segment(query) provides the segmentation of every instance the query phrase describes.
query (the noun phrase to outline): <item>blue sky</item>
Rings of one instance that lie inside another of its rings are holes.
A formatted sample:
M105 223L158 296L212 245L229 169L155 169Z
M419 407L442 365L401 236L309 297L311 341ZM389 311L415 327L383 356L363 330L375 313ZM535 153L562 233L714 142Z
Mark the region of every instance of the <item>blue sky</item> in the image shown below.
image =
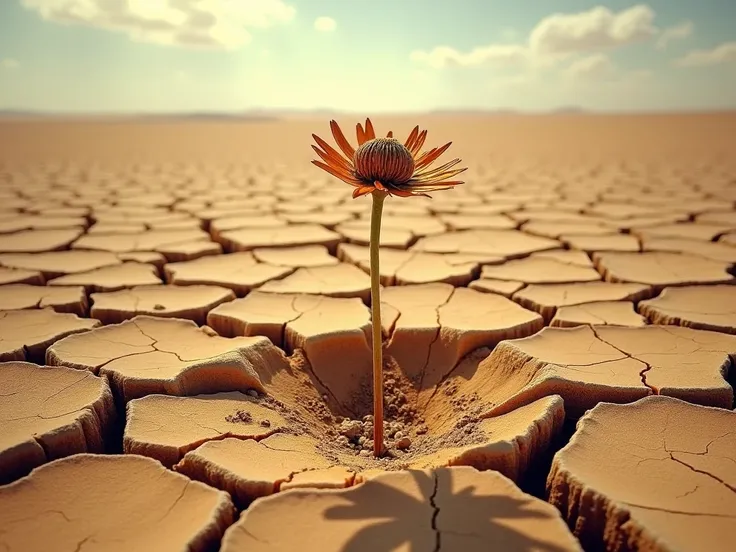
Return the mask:
M736 0L653 0L644 4L623 1L445 0L1 0L0 5L0 108L101 112L229 111L256 108L333 109L362 112L416 111L445 108L547 110L569 105L602 110L736 109Z

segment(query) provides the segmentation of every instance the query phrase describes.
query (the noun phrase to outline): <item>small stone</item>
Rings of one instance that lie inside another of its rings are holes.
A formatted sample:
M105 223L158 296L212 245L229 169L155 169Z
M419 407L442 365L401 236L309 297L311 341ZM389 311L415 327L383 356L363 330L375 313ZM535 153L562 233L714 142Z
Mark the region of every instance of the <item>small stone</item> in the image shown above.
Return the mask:
M359 451L359 455L362 456L366 457L370 455L370 451L366 449L362 449Z
M322 394L322 400L326 402L328 399L328 395L326 394Z
M423 435L427 433L428 429L426 426L419 426L416 430L416 434L419 435Z
M362 431L362 427L359 421L344 421L340 427L340 433L345 436L349 439L353 439L361 435Z
M404 436L404 434L402 431L398 431L394 434L394 438L397 440L401 440Z
M165 310L166 307L163 305L159 304L155 304L153 307L153 309L158 311Z
M271 427L271 422L267 419L263 419L260 423L261 426L264 427Z
M337 437L337 443L340 445L344 446L348 446L350 443L349 444L349 440L346 436L342 435L339 435L341 436Z
M254 398L258 398L259 396L258 391L254 389L248 389L246 393L250 396Z
M402 437L401 439L397 440L395 444L396 448L400 450L404 450L408 449L411 445L411 441L409 437Z
M361 436L358 440L358 444L363 445L366 441L366 440L365 436Z

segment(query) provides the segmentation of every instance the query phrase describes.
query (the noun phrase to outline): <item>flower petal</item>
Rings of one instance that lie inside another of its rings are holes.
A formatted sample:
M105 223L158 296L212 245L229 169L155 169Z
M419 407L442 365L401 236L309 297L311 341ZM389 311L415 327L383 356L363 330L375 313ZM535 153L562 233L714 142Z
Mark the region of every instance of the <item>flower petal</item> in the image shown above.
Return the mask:
M376 136L374 128L369 118L366 119L365 128L365 132L367 140L371 140L376 138Z
M408 183L403 185L401 189L410 189L423 192L427 191L431 192L436 191L446 190L465 183L462 181L445 181L433 183L421 183L410 181Z
M401 190L395 187L391 187L387 189L387 190L390 195L395 195L401 197L409 197L413 195L415 195L411 192L406 190Z
M354 158L355 150L345 137L337 122L333 119L330 123L332 134L337 144L345 155L351 160Z
M354 199L372 192L375 191L375 187L371 185L363 185L360 187L356 188L353 192L352 196Z
M380 191L387 191L387 189L380 181L376 180L374 183L375 188L379 190Z
M421 171L416 170L412 176L412 178L420 178L426 176L431 176L438 173L445 171L453 167L461 162L461 159L457 158L453 160L438 167L434 168L427 168Z
M312 145L313 150L318 154L321 159L325 161L326 165L333 169L334 173L339 173L341 176L353 181L353 180L360 181L356 176L352 167L347 167L336 164L328 155L323 152L318 148L316 146Z
M338 152L323 140L314 134L313 137L317 143L324 151L334 165L338 165L347 169L353 169L352 162L347 160ZM331 162L320 155L326 162L330 163ZM312 146L315 151L318 149L314 146Z
M419 152L425 141L427 136L427 130L421 131L414 144L412 148L410 148L410 152L414 158Z
M331 168L337 173L352 180L360 180L357 176L352 168L348 168L338 165L331 161L328 156L328 159L325 159L326 164ZM319 154L320 150L314 146L311 147ZM319 156L322 157L322 155Z
M338 171L339 170L329 165L327 165L317 160L313 160L312 163L313 164L339 179L351 185L356 186L360 186L364 184L363 182L359 180Z
M467 170L467 168L461 168L430 175L426 175L420 178L413 178L412 180L418 183L425 184L435 184L439 182L444 179L451 178Z
M426 152L419 157L416 161L415 166L415 170L429 165L446 151L450 146L453 142L450 142L439 148L434 148L428 152Z
M411 148L416 140L419 133L419 127L417 124L411 132L404 145L407 149L411 150Z
M356 132L358 143L359 146L363 145L367 140L365 132L361 124L357 122L356 128Z

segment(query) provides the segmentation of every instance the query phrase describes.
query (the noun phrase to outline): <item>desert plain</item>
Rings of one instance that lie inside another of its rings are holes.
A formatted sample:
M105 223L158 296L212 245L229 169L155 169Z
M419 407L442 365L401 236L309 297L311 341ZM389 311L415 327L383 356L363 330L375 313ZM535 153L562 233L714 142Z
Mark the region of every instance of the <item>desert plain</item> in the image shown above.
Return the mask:
M442 159L463 158L466 184L427 198L388 198L380 243L388 456L372 458L369 238L370 198L350 199L351 188L312 166L311 132L331 141L327 117L274 120L123 119L0 121L0 550L13 551L380 551L568 550L733 551L736 521L736 417L733 388L736 369L736 113L630 115L556 114L455 114L373 117L377 133L405 138L416 123L429 130L427 147L454 142ZM357 116L339 115L338 120L354 145Z

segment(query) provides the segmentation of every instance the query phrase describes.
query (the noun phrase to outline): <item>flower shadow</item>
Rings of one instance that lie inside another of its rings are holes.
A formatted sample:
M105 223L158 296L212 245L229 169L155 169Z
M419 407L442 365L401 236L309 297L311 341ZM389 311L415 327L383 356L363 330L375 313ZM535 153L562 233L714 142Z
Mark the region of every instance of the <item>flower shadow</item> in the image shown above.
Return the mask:
M507 479L495 472L478 472L472 468L444 468L433 471L411 471L403 472L413 479L415 489L407 490L406 485L391 484L386 478L371 479L344 497L349 503L328 508L323 514L327 521L373 522L360 528L341 548L341 552L381 552L398 551L415 552L460 550L465 552L499 550L512 552L533 551L561 552L581 549L554 508L543 502L523 494Z

